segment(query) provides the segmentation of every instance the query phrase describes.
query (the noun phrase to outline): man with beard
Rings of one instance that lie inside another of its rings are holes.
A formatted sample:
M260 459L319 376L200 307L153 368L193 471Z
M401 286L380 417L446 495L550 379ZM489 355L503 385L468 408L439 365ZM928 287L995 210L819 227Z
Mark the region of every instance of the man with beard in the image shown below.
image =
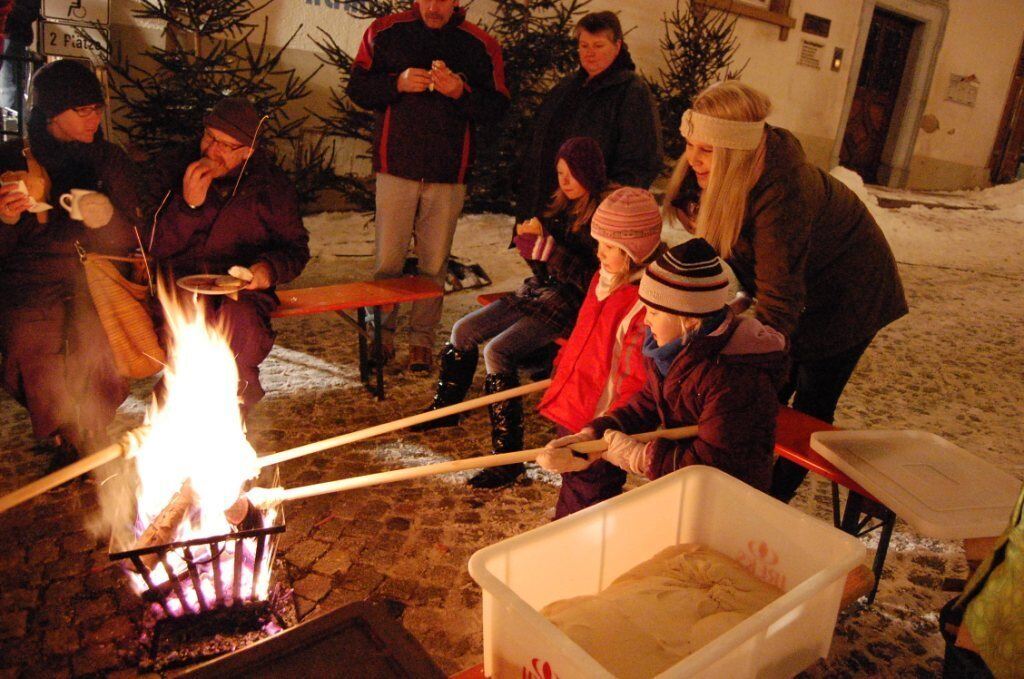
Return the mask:
M279 303L274 287L298 277L309 259L308 234L301 220L297 193L289 178L256 143L263 119L249 102L239 97L222 99L204 119L204 132L199 145L200 157L188 165L163 209L158 212L151 254L177 278L194 274L225 274L235 266L251 272L251 279L234 300L226 295L208 296L208 319L225 325L239 371L239 394L245 415L265 394L259 382L259 366L272 348L275 335L271 327L270 315ZM242 277L249 277L247 272L234 269Z
M376 204L375 279L401 276L410 240L414 237L418 274L443 286L455 227L465 199L467 177L473 158L475 127L494 122L504 114L509 102L500 47L494 39L466 19L458 0L419 0L408 10L378 19L365 31L346 92L357 105L376 112L372 165L376 174ZM435 332L442 313L442 297L414 302L410 313L409 366L412 371L427 372L431 367ZM397 308L383 319L384 359L393 357Z

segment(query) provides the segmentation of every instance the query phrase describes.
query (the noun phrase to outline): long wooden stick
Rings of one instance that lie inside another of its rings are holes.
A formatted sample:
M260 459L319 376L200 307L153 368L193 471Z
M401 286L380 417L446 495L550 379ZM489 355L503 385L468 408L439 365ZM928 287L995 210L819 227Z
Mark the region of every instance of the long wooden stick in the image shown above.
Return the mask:
M144 428L127 431L121 441L110 445L61 469L28 484L0 498L0 514L20 504L62 484L129 453L140 440L141 432Z
M393 470L290 489L257 489L263 492L249 493L255 505L265 506L281 502L423 477L466 470L492 467L533 460L546 448L536 448L513 452L489 455ZM691 438L697 435L697 426L688 426L631 435L638 441L648 441L658 438L674 439ZM583 453L589 454L605 450L608 444L602 439L573 444L570 449Z
M518 397L545 389L552 383L550 378L518 387L498 392L453 405L399 419L294 448L264 456L258 459L257 463L261 468L307 455L356 442L394 431L512 398Z

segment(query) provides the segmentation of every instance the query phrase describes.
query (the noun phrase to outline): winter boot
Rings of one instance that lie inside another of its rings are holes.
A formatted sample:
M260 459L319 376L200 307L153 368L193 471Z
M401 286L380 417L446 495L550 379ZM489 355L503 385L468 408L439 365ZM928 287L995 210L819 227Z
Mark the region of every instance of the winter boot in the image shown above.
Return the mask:
M489 405L489 411L492 429L493 454L517 451L522 449L524 435L522 398L513 398ZM478 489L496 489L511 485L526 470L523 462L484 469L468 480L469 485ZM486 375L485 391L488 395L519 386L518 373L495 373Z
M463 401L471 384L478 360L478 351L476 347L464 351L456 349L452 343L446 343L439 354L440 367L436 393L432 402L425 412L433 411ZM413 425L409 429L416 432L421 432L443 427L457 426L461 418L458 413L434 420Z

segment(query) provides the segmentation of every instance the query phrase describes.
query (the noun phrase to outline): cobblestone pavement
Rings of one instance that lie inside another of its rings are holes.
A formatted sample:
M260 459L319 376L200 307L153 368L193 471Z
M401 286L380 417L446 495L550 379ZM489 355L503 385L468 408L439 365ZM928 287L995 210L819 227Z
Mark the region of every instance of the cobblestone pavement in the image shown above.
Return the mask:
M535 469L526 480L503 492L473 492L464 485L465 474L387 485L289 503L287 529L281 539L276 574L280 581L293 588L299 616L306 618L356 600L384 597L406 605L402 622L448 674L482 660L481 594L465 567L474 550L543 524L557 493L554 478ZM1019 276L964 276L942 269L903 267L914 313L881 335L864 360L841 405L841 426L921 427L945 435L1020 477L1023 459L1012 419L1020 404L989 386L1009 380L1020 384L1021 349L1013 337L1023 322L1021 308L1001 309L998 300L1012 299L1020 284ZM96 511L95 479L75 481L0 516L0 677L91 675L130 676L136 674L143 607L128 589L125 577L108 559L103 541L89 532L89 516ZM326 315L279 321L277 345L263 372L268 393L250 424L251 440L260 454L277 451L418 412L430 399L432 379L406 373L396 364L387 369L388 400L377 404L358 383L355 335L335 318ZM924 539L899 522L876 604L841 615L831 658L810 672L814 676L895 675L933 676L941 665L941 643L936 630L936 610L952 595L939 591L942 579L965 574L958 544ZM280 465L283 485L292 486L479 454L490 449L486 412L476 411L460 427L419 434L401 432ZM34 451L26 412L6 396L0 398L0 494L41 476L48 460ZM811 479L804 487L795 505L826 519L830 514L828 484ZM137 383L116 424L121 430L139 422L152 383ZM443 327L473 305L471 292L448 299ZM552 432L539 418L528 418L527 446L543 445ZM964 309L950 317L943 302L950 294L964 298ZM366 274L365 257L350 267L352 279Z

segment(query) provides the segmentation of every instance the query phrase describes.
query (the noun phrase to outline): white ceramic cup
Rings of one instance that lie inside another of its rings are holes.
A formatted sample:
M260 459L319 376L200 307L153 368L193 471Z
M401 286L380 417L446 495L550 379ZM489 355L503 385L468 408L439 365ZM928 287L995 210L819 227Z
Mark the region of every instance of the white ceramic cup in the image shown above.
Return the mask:
M70 192L61 195L59 201L60 205L67 211L73 220L83 220L80 207L80 202L82 197L95 192L90 190L80 189L71 189Z

